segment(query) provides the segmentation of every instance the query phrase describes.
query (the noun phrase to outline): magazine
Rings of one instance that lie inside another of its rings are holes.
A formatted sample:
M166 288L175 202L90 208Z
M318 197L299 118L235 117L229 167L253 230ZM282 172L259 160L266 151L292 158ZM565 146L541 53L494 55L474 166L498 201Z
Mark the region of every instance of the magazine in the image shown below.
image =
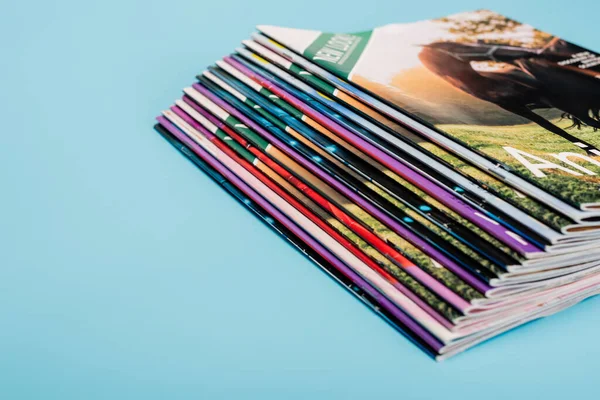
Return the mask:
M490 11L481 10L429 21L389 25L360 33L338 34L265 26L241 47L200 72L194 83L183 89L183 95L157 117L156 130L174 147L273 230L436 360L443 360L524 323L553 314L600 292L600 150L596 132L600 119L598 99L594 94L600 74L600 58L597 54ZM269 291L270 282L259 282Z

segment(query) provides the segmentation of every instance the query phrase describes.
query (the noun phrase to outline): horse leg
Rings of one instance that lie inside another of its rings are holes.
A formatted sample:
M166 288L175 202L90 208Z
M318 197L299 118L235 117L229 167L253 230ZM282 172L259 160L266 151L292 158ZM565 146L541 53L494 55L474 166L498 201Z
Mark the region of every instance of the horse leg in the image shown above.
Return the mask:
M584 141L574 136L535 113L529 109L524 107L523 108L503 107L508 111L515 113L535 123L549 131L562 137L571 142L588 153L596 156L600 155L600 150L590 143Z
M590 117L590 116L586 114L585 116L583 115L580 117L578 117L582 122L591 127L598 129L600 129L600 121Z

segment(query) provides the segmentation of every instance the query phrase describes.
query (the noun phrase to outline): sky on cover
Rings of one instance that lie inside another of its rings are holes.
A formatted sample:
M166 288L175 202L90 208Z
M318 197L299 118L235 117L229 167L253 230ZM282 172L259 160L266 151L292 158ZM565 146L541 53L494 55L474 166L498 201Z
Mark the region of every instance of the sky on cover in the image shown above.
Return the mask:
M437 21L427 20L408 24L392 24L383 26L376 29L365 51L364 55L354 68L353 73L377 83L389 84L398 73L421 65L418 55L421 49L421 45L443 40L451 40L457 37L455 34L448 32L448 23ZM522 24L512 32L502 32L502 39L517 37L524 43L533 38L533 28L529 25ZM453 16L454 20L472 18L478 13L463 13ZM487 34L478 36L482 39L492 39L497 38L499 34ZM391 41L394 45L390 46Z

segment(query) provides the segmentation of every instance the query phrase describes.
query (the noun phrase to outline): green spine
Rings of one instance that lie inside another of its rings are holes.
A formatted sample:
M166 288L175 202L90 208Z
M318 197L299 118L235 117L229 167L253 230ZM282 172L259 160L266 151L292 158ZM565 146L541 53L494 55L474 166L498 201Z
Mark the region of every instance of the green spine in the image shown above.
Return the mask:
M228 116L228 117L224 122L239 131L253 143L262 150L265 150L269 145L269 143L249 128L244 125L241 121L232 116Z
M237 153L245 159L253 164L256 159L254 155L249 152L242 146L232 138L220 129L215 130L215 135L224 142L227 146L231 148Z

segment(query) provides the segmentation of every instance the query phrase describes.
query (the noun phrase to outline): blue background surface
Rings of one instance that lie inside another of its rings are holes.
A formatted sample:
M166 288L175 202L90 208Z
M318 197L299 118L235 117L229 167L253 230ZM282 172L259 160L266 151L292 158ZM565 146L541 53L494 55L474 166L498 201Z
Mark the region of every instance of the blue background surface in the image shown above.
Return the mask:
M600 299L592 299L558 315L527 325L446 362L436 364L327 277L191 165L152 130L153 117L170 104L204 67L233 49L260 23L351 32L390 22L406 22L488 7L596 50L600 49L598 21L600 6L588 1L356 1L352 2L203 0L149 1L4 1L0 15L1 77L0 106L4 130L0 136L0 399L283 399L392 398L405 399L598 398L597 367Z

